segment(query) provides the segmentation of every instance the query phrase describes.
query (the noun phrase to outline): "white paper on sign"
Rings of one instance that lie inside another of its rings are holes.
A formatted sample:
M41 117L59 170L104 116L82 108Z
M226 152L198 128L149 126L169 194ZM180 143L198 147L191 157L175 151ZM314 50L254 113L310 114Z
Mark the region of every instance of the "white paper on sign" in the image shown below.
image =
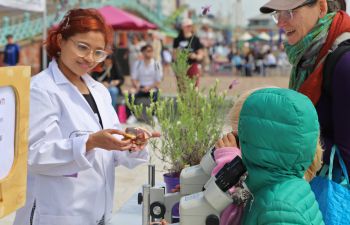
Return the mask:
M15 130L16 120L15 122L16 114L16 100L14 90L10 87L0 87L0 180L6 177L10 172L14 161L15 141Z

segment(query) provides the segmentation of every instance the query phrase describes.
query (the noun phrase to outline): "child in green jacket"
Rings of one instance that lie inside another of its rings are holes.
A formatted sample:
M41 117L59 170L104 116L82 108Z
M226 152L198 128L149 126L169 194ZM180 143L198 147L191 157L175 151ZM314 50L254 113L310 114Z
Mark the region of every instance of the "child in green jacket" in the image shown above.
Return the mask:
M323 219L314 195L307 180L304 179L304 174L314 160L319 134L319 125L316 111L310 100L305 96L292 90L277 88L268 88L256 91L249 95L244 103L239 117L238 132L243 161L247 168L248 174L246 183L253 196L245 209L243 221L243 225L276 224L280 225L303 224L323 225Z

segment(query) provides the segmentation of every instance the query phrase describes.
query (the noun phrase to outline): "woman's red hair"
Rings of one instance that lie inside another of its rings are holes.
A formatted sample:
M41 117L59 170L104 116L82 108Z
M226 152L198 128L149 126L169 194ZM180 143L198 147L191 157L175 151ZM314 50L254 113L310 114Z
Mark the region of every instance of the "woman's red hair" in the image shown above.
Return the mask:
M107 51L111 50L112 42L112 30L110 26L106 24L104 19L99 12L95 9L72 9L67 12L63 19L58 26L50 29L48 35L46 42L45 40L46 48L49 57L58 58L61 49L58 45L57 37L60 33L63 39L67 40L70 37L76 34L81 33L86 33L92 31L101 32L104 36Z

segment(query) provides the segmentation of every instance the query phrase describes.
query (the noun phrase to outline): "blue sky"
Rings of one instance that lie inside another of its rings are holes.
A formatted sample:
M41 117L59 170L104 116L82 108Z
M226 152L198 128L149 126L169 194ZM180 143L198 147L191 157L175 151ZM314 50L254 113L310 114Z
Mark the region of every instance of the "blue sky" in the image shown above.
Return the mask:
M232 3L236 0L187 0L186 2L192 7L199 10L201 9L201 6L211 5L212 10L211 10L213 14L216 14L220 12L218 11L223 11L226 15L229 11L233 12ZM242 0L243 9L245 18L246 19L250 18L254 16L259 15L259 8L264 4L270 0ZM347 12L350 13L350 0L346 0L348 8Z
M200 11L201 6L204 6L211 5L211 10L213 14L217 14L218 12L222 10L226 15L230 10L232 13L233 9L233 4L234 0L187 0L187 2L191 7L197 9L197 7ZM268 2L268 0L242 0L243 9L244 13L246 19L260 14L259 9L264 3Z

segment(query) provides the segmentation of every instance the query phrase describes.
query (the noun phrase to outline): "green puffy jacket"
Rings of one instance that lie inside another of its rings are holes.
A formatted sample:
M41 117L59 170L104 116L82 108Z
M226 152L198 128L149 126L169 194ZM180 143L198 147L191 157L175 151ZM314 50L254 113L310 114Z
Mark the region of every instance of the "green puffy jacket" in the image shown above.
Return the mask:
M305 96L290 89L269 88L253 92L246 100L240 113L239 134L243 161L248 171L248 177L246 183L253 196L246 207L243 221L243 225L259 225L306 224L320 225L324 224L318 204L308 182L303 179L304 173L313 161L319 134L319 125L316 111L310 100Z

